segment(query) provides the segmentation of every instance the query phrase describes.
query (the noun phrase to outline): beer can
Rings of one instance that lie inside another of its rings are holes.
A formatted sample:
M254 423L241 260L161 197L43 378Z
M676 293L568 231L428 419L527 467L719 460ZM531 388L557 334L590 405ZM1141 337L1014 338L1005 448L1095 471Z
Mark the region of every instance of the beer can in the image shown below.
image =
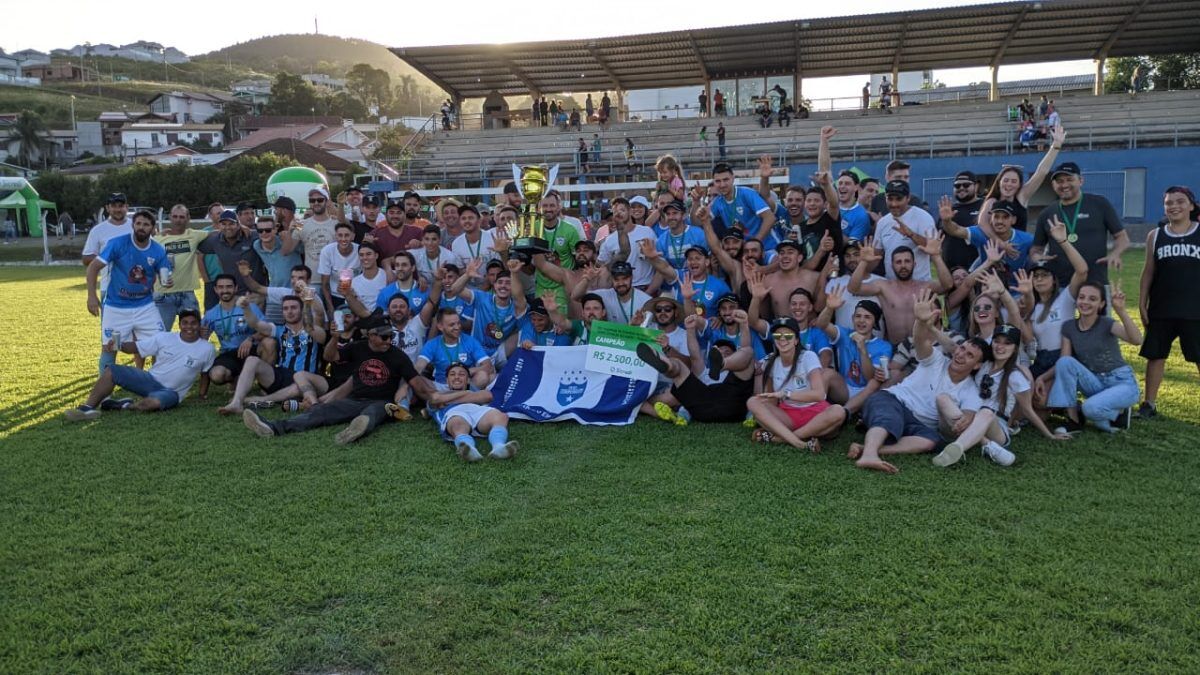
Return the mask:
M163 267L159 269L159 281L161 286L170 286L173 281L173 270L168 267Z
M120 351L121 348L123 335L120 330L112 330L110 333L111 338L115 347L116 351Z
M339 332L345 331L345 314L340 310L335 311L333 316L335 329Z

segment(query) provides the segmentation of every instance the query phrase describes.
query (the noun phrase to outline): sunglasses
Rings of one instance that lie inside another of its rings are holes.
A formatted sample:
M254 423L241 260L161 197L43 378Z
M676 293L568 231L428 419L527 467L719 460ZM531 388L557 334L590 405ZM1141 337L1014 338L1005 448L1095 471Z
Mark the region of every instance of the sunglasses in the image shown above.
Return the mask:
M674 312L675 310L674 306L657 306L653 308L655 313L661 313Z
M992 395L992 389L994 385L994 379L990 374L981 379L979 390L979 394L982 399L989 399Z
M321 198L317 198L313 199L309 199L309 203L311 204L318 203L325 203L327 199Z
M771 334L772 339L777 342L782 341L789 341L797 339L797 337L794 333L786 332L776 332Z
M274 231L274 228L256 228L257 233L269 233Z
M974 184L970 183L958 183L954 184L954 189L967 189L969 188Z
M995 309L994 305L987 304L983 305L978 305L973 309L977 312L987 311L991 311Z

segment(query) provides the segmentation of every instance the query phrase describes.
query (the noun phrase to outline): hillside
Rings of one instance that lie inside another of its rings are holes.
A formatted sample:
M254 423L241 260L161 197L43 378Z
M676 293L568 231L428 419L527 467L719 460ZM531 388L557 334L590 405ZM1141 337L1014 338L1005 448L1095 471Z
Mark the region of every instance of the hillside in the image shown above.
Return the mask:
M382 45L368 41L316 34L291 34L265 37L237 44L193 58L193 62L233 63L259 71L273 73L281 70L293 73L319 72L336 77L343 77L350 68L359 63L365 63L384 70L395 79L412 76L420 87L434 87L433 83L397 58Z
M36 88L0 85L0 113L14 113L28 110L38 113L50 129L71 129L70 109L72 92L58 89ZM75 92L75 112L77 121L94 121L102 111L120 111L124 105L134 109L127 99L106 96L96 96L94 86L89 94Z

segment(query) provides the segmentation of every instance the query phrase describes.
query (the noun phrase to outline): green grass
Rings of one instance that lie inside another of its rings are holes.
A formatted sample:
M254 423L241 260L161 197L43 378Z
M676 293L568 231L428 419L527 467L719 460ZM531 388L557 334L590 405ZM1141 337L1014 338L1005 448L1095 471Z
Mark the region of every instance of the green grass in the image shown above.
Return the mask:
M670 428L650 420L617 429L518 424L512 429L524 452L510 463L463 466L425 421L389 426L348 449L332 446L334 428L262 442L214 411L225 392L162 415L108 414L93 424L69 425L59 415L89 388L95 367L97 322L85 312L81 269L0 268L0 409L0 672L208 672L751 671L1198 671L1200 585L1196 571L1200 418L1195 369L1173 355L1160 407L1165 417L1110 439L1090 430L1072 443L1050 444L1025 431L1016 442L1019 464L1003 470L974 455L953 470L935 470L927 456L900 458L895 478L858 471L843 456L852 431L815 456L751 445L741 426ZM1131 291L1137 266L1124 273Z
M25 87L9 85L0 85L0 112L11 113L19 113L28 110L39 114L48 127L55 129L71 129L70 98L73 92L76 96L75 107L76 120L80 122L96 120L101 112L110 111L120 111L125 107L131 110L145 110L145 105L136 105L131 101L109 95L97 96L95 86L88 88L86 94L82 90L74 92L64 90L39 87Z

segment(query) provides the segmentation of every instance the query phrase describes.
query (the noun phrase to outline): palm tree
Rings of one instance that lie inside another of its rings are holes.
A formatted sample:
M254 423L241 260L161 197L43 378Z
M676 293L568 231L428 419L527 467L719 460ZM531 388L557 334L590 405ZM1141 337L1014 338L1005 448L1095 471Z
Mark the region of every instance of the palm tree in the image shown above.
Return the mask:
M23 111L12 128L12 136L18 143L17 159L21 165L32 168L34 160L40 158L45 162L45 156L50 144L46 139L48 131L41 117L34 112Z

